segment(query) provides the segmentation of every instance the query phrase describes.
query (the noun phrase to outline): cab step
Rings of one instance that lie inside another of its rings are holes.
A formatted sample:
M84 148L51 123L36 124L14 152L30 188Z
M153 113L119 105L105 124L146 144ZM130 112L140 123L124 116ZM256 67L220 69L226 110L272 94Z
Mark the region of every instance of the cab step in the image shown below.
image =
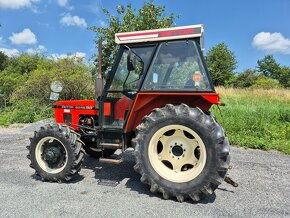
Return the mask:
M103 158L99 158L99 162L103 163L112 164L117 164L115 165L122 163L123 161L122 157L121 159L117 159Z
M103 149L117 149L115 150L120 149L122 148L122 144L120 143L103 143L99 144L101 145Z

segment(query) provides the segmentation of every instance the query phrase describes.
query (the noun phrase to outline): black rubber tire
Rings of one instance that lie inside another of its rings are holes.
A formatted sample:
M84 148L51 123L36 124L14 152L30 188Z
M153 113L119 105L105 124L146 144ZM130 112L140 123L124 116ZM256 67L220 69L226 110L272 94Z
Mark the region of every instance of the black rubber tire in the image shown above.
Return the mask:
M190 198L195 202L208 195L213 194L214 190L220 185L224 178L228 169L230 160L229 151L230 147L229 142L222 128L211 114L203 112L199 107L189 107L188 105L182 104L176 106L169 104L164 107L155 109L147 116L145 116L136 130L136 136L132 141L135 152L136 165L134 167L135 171L141 174L141 182L149 185L152 193L158 192L162 193L164 199L168 199L171 197L176 197L179 202L183 202L185 199ZM160 176L153 168L149 160L148 150L149 142L156 131L167 125L183 125L195 131L201 138L205 146L207 156L205 165L202 171L197 177L190 181L182 183L175 183L167 180Z
M47 126L41 127L39 131L34 133L34 137L30 138L30 145L26 147L29 151L27 158L31 160L30 167L35 169L35 173L41 177L42 181L59 182L66 182L70 180L80 171L81 167L84 157L83 143L80 139L80 135L76 133L73 129L65 125L58 125L60 124L52 125L48 124ZM40 140L45 137L53 137L60 141L63 145L67 152L67 161L66 165L63 170L57 173L50 173L42 169L36 159L35 151L37 145Z

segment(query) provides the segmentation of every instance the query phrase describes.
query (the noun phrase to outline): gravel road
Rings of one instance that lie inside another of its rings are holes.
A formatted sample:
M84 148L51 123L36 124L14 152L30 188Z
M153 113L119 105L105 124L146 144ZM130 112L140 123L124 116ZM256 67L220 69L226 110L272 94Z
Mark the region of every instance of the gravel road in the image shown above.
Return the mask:
M185 202L181 203L174 200L163 200L160 196L151 194L146 185L141 184L138 174L133 170L134 160L131 151L127 151L123 154L125 161L119 165L109 165L101 164L86 156L84 165L78 177L68 184L47 183L39 181L34 175L34 171L28 166L29 162L26 157L27 153L26 146L29 142L28 138L32 135L34 130L44 123L39 123L27 125L23 128L14 128L10 129L0 128L0 217L134 217L225 217L261 217L290 217L290 157L277 152L270 152L232 147L231 152L233 169L229 170L229 175L240 184L237 189L228 184L223 183L214 195L198 203Z

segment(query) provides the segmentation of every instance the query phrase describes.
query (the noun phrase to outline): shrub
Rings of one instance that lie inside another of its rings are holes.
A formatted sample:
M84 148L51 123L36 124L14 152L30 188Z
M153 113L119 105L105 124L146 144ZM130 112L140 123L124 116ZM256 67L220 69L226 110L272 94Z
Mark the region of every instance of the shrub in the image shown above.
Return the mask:
M2 125L6 126L12 123L29 123L34 122L40 120L44 118L48 118L52 116L53 112L52 106L50 104L46 105L39 103L41 102L37 99L29 98L28 99L24 99L20 101L15 102L11 107L6 108L5 112L0 113L0 125Z
M281 88L281 86L279 82L280 81L263 76L259 76L255 82L252 87L255 88L268 89Z
M256 70L250 69L248 69L238 75L233 83L234 87L241 88L247 88L253 86L258 78L258 76L255 71Z

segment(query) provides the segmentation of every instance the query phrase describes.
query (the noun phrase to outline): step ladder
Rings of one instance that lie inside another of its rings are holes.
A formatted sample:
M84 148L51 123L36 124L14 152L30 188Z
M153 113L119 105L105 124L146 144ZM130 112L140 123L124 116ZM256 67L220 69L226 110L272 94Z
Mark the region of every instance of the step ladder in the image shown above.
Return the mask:
M118 143L102 143L99 145L101 145L103 149L113 149L117 150L118 149L122 149L122 144L120 143L116 144ZM123 162L123 158L119 159L107 158L102 158L104 157L100 158L99 157L99 162L103 163L112 164L119 164Z

